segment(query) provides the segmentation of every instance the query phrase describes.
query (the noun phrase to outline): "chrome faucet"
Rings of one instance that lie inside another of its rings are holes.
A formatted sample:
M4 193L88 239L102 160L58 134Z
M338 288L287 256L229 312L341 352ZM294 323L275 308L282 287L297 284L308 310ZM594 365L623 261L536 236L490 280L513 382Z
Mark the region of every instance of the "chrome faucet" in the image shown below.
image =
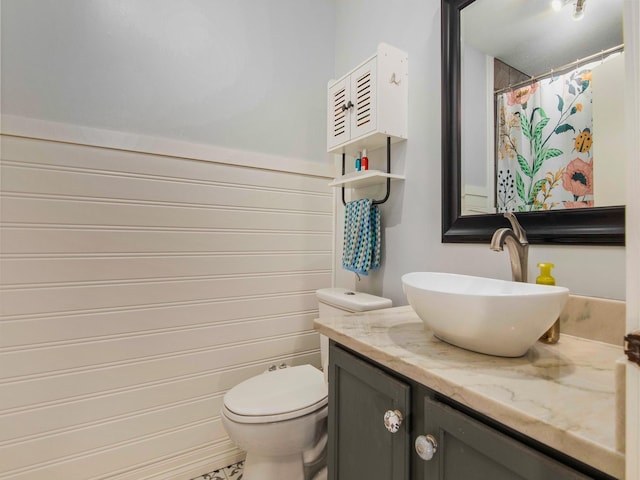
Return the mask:
M529 245L525 231L518 222L515 216L512 212L505 212L504 217L508 219L511 224L512 228L501 228L495 231L490 244L490 249L494 251L503 251L505 243L509 253L513 281L520 282L527 282L528 268L528 251Z

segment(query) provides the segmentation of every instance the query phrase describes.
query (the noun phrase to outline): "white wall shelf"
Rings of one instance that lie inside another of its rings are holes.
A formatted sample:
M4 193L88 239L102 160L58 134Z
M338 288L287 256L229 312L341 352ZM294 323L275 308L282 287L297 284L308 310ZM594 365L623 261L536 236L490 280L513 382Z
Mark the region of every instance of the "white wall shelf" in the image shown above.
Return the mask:
M386 180L388 178L392 180L403 180L406 178L402 175L388 173L378 170L367 170L365 171L354 171L337 178L328 185L332 187L339 187L362 188L374 185L383 184Z
M342 191L342 202L346 206L345 193L345 187L356 188L362 188L371 185L386 183L386 193L383 199L379 200L373 200L373 204L378 205L386 202L389 197L391 188L390 189L391 179L405 179L402 175L393 174L390 172L391 166L391 138L387 136L386 161L386 172L375 170L370 170L351 172L345 175L345 161L346 155L342 153L342 176L335 179L329 186L341 187Z

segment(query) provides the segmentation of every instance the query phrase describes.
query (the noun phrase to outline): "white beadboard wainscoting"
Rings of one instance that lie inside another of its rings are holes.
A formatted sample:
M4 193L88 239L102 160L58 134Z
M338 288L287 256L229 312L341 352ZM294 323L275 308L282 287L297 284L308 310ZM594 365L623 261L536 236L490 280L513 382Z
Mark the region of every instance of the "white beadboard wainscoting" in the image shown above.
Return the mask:
M244 455L229 441L218 416L224 392L240 381L261 372L273 364L319 364L319 340L311 325L318 312L314 290L332 285L334 196L326 176L208 161L83 144L3 134L1 167L0 480L35 479L189 479L240 460Z

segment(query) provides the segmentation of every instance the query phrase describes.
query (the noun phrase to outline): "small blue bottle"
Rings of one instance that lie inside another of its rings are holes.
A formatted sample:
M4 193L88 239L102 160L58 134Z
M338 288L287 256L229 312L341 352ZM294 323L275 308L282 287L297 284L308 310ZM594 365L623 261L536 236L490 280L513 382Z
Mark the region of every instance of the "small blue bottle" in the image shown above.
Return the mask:
M359 151L358 154L358 155L355 161L355 167L356 171L361 171L361 155Z

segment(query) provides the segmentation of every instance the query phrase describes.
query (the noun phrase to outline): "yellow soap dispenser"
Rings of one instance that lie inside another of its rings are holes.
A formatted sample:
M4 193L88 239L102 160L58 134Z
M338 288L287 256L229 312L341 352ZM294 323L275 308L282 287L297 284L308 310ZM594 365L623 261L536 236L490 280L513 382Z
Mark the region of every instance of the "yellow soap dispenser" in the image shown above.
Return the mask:
M555 279L551 274L551 270L555 265L552 263L538 263L537 265L540 269L540 274L536 279L536 284L555 285ZM550 344L554 344L558 342L560 335L560 328L559 319L557 319L551 327L540 337L539 341Z

